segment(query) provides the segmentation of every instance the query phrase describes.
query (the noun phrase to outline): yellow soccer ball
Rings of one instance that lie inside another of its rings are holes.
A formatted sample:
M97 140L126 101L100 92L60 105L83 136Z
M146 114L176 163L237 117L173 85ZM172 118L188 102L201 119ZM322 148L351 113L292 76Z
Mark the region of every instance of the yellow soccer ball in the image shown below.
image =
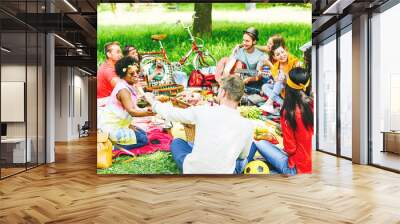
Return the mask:
M251 162L247 164L244 170L244 173L247 174L269 174L269 168L266 163L260 160L254 160L256 161L251 161Z

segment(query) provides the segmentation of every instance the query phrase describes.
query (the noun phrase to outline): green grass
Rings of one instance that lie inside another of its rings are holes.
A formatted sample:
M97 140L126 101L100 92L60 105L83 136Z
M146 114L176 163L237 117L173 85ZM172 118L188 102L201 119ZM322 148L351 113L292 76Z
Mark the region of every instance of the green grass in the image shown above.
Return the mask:
M179 174L180 172L177 167L174 161L170 152L160 151L151 154L138 156L135 160L126 163L122 162L131 158L131 156L124 155L117 157L115 161L111 167L106 169L98 169L97 172L99 174Z
M256 3L256 8L258 9L262 9L276 7L296 7L300 8L309 9L311 8L311 4L291 3ZM245 3L213 3L212 5L212 9L215 10L236 10L240 11L246 9ZM178 6L178 10L181 11L193 11L194 9L194 3L179 3ZM173 3L165 3L165 7L171 6L175 6L177 4Z
M298 48L307 42L311 40L311 25L302 23L274 24L241 23L219 22L213 22L213 27L212 36L204 39L206 47L217 60L229 55L235 45L241 43L242 37L242 31L248 27L253 26L257 27L260 33L260 39L258 44L265 44L268 37L274 34L279 33L285 38L287 47L292 54L301 59L303 54ZM150 35L160 33L165 33L169 35L163 42L164 46L167 51L168 56L171 61L177 61L191 48L191 44L186 33L181 26L177 26L164 24L158 25L146 25L118 26L99 26L97 35L98 53L98 64L104 63L104 53L102 50L105 43L112 41L119 41L122 47L127 44L131 44L137 47L141 52L159 50L159 44L150 40Z
M257 3L256 8L258 9L262 9L276 7L294 7L306 9L311 9L311 3L304 4L300 3ZM213 3L212 7L214 11L215 10L245 10L245 3ZM164 8L174 10L175 10L178 5L178 11L194 11L194 3L162 3ZM97 10L99 12L111 11L111 3L100 3ZM124 2L123 7L119 6L117 7L122 8L126 11L132 11L132 3L128 4ZM144 5L141 7L149 7Z

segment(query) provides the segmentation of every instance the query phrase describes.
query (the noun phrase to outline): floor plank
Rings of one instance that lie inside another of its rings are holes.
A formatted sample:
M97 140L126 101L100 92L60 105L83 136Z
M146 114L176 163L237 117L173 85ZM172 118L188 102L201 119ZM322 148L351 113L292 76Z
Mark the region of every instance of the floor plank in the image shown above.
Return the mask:
M42 166L0 181L0 223L165 223L400 223L400 175L369 166L356 165L347 160L341 159L319 152L314 152L314 173L310 175L301 175L293 177L273 176L190 176L186 177L154 175L150 176L108 175L102 176L96 174L96 149L94 136L65 144L56 144L56 163Z

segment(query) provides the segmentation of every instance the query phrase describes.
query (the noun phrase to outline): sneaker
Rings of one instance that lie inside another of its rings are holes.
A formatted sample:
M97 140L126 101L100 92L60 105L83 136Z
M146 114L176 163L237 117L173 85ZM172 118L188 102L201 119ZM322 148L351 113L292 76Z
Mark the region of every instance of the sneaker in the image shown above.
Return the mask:
M260 107L260 109L267 112L272 114L276 112L275 111L273 105L268 103L266 103Z

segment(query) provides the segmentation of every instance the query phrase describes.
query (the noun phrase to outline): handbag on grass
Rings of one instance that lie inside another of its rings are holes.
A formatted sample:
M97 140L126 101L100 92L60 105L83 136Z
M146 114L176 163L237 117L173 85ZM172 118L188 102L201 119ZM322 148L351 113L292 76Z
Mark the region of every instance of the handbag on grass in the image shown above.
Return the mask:
M188 83L188 86L193 87L211 87L213 82L214 84L215 82L215 75L213 74L204 75L200 70L193 70L190 75Z

